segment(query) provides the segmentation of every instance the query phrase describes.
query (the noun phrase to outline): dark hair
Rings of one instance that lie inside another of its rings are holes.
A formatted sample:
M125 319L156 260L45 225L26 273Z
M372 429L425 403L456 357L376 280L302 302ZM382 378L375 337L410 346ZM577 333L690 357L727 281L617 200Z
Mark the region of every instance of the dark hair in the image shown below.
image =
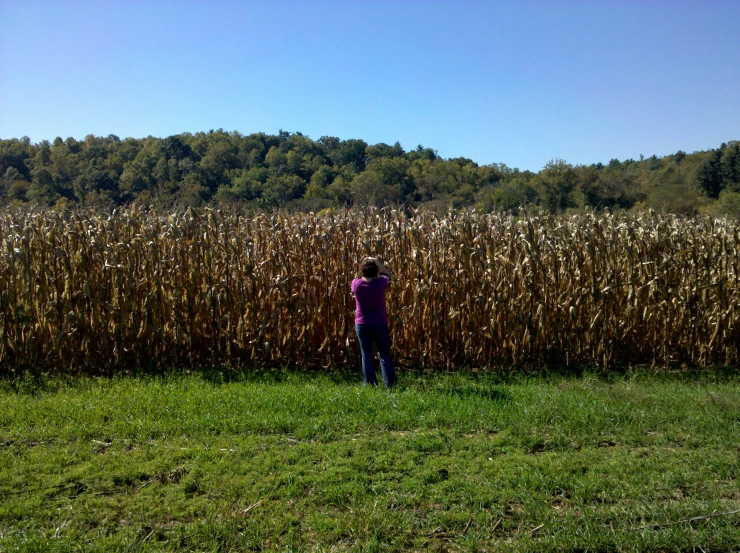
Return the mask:
M378 267L374 260L365 259L361 266L361 270L363 277L374 278L378 276Z

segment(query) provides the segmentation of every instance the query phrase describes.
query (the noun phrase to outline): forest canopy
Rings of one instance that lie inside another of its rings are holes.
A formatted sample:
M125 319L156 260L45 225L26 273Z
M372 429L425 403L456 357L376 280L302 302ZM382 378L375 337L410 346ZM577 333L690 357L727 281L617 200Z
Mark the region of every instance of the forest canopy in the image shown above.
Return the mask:
M406 152L399 143L371 145L360 139L346 139L324 136L315 141L299 132L241 134L221 130L165 137L125 138L89 135L81 141L71 138L32 143L28 137L0 140L0 205L65 206L71 204L108 208L131 203L186 207L213 202L232 204L254 209L317 210L330 207L404 204L442 210L471 206L486 211L497 209L513 210L527 205L554 212L576 209L652 209L683 214L706 213L740 217L740 143L732 140L715 149L688 154L682 151L666 156L624 160L612 159L608 164L574 165L555 158L537 172L510 168L501 163L482 165L463 157L444 159L435 150L421 146Z

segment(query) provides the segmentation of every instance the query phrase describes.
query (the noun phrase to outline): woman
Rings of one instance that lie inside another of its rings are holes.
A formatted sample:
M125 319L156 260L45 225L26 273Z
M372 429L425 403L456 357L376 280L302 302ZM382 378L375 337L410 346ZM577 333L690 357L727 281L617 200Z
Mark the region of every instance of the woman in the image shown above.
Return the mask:
M362 278L354 279L351 285L351 290L356 302L355 328L361 347L363 379L365 384L377 385L373 356L373 346L377 347L379 355L383 379L388 388L396 384L396 377L392 360L390 354L390 341L385 301L385 292L389 284L390 275L384 265L376 258L367 257L362 261L361 268Z

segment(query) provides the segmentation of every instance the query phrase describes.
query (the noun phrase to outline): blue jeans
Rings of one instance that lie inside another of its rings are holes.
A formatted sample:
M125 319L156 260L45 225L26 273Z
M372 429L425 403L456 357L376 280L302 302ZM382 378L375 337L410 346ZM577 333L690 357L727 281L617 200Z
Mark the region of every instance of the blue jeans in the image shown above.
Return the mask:
M373 346L377 347L380 360L381 369L384 382L389 387L395 385L397 380L392 359L390 353L390 339L387 325L369 323L367 324L359 324L354 327L359 340L361 348L363 380L365 384L377 385L373 355Z

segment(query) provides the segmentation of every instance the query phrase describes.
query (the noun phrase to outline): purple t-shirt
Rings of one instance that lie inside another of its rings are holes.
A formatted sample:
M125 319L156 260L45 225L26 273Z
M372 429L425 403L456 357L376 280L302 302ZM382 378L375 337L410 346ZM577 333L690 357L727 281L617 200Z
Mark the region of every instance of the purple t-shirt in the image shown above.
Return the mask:
M388 286L389 280L382 276L366 282L363 278L353 280L351 286L351 290L355 298L356 304L356 309L355 324L368 324L373 323L377 324L388 325L385 301L385 292Z

